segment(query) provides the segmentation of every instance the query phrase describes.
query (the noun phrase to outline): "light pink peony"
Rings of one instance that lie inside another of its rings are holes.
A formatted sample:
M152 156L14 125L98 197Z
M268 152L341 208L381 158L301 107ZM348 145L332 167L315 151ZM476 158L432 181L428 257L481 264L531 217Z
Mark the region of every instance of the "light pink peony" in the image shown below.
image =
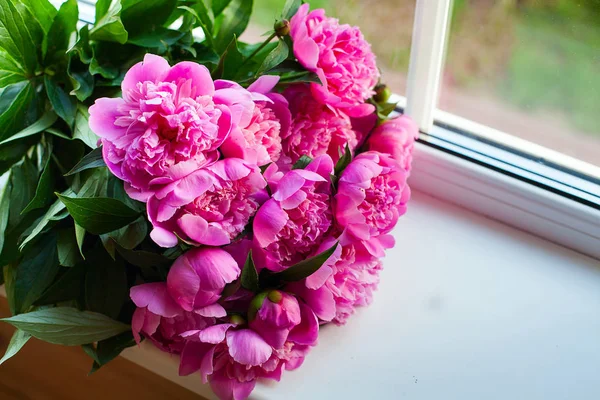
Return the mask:
M411 170L412 154L415 140L418 136L418 129L415 123L407 116L402 116L389 120L383 123L376 128L367 141L366 145L368 150L376 151L391 155L398 163L403 168L407 171Z
M295 85L285 90L284 95L289 101L292 114L292 122L289 132L282 136L284 154L290 158L292 163L296 161L303 155L314 158L327 153L335 163L339 158L340 150L344 150L347 143L352 151L356 148L357 142L356 132L352 129L351 119L341 111L316 101L307 85Z
M188 375L199 370L204 382L209 382L216 395L222 400L242 400L247 399L255 386L257 379L264 378L279 381L284 370L294 370L302 364L311 346L298 344L292 341L288 341L279 349L274 349L257 333L250 329L239 329L233 324L220 324L198 331L192 331L184 334L187 340L186 345L182 353L179 371L180 375Z
M241 87L216 89L207 67L191 62L181 62L171 68L163 57L147 54L142 62L135 65L127 72L121 86L123 98L99 98L90 109L89 127L102 139L104 160L113 174L124 181L127 193L136 200L145 201L155 192L154 186L161 182L155 178L170 177L175 173L182 175L216 161L219 157L217 149L227 137L235 122L249 118L254 113L254 102L251 93Z
M257 295L252 302L249 314L249 327L260 334L265 341L275 349L281 349L288 340L305 345L315 345L318 337L318 323L317 318L310 308L290 294L276 290L272 290Z
M240 276L241 271L236 261L229 253L219 248L204 247L189 250L177 259L172 266L167 277L167 286L169 294L183 310L192 311L206 317L226 317L225 309L217 302L221 297L224 287L235 280Z
M331 201L330 177L333 172L333 162L329 156L324 155L314 159L305 169L295 169L284 174L273 174L269 171L265 173L270 179L269 183L272 193L272 198L265 202L257 212L253 221L254 249L253 256L258 267L265 267L274 271L280 271L304 259L313 253L327 237L332 227L333 219Z
M408 173L399 166L397 162L388 155L372 151L358 155L346 168L339 177L337 193L335 197L335 219L340 228L345 230L340 241L344 246L349 241L359 240L372 255L379 257L384 256L384 249L392 247L395 239L388 233L395 227L399 217L405 213L410 195L410 190L406 181Z
M220 149L225 157L236 157L255 163L260 166L279 160L281 153L281 135L287 135L291 119L287 101L281 94L270 92L278 81L280 77L276 76L263 75L247 88L253 95L256 105L250 120L242 125L234 127L229 136L223 144Z
M167 285L163 282L158 283L148 283L132 287L130 293L131 298L137 307L132 317L132 329L134 337L137 343L141 341L140 333L150 340L161 350L171 353L180 354L186 341L179 335L187 331L203 329L214 324L216 319L209 317L204 317L196 313L184 311L169 295L167 291Z
M190 243L217 246L227 244L244 230L247 224L267 195L264 190L266 183L257 166L235 158L227 158L190 174L166 185L148 200L147 208L149 219L154 227L150 235L157 244L164 247L171 247L177 245L178 237Z
M316 73L323 85L311 84L312 89L318 99L323 102L339 108L345 108L348 115L355 117L367 115L374 112L374 106L363 102L374 94L373 88L378 80L379 74L370 45L364 38L358 27L352 27L348 25L340 25L338 19L326 17L323 9L312 10L309 14L309 5L304 3L290 21L290 35L293 41L293 48L294 54L300 63L307 69Z

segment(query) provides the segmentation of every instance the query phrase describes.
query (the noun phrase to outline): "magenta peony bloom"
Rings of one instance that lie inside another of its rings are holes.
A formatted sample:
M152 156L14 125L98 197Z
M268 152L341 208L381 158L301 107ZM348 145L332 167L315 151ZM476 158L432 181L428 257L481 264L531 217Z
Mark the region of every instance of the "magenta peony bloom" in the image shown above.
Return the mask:
M167 276L167 286L169 294L183 310L192 311L206 317L226 317L225 309L217 302L221 297L225 285L234 281L240 276L241 271L235 259L223 249L206 247L192 249L180 256L173 264Z
M340 241L344 246L348 242L344 238L351 240L360 240L368 251L376 257L382 257L385 249L393 246L394 241L392 236L388 234L396 224L399 217L406 212L407 203L410 197L410 190L406 181L408 173L399 166L397 162L389 156L378 152L370 151L358 155L346 168L341 174L338 183L338 190L334 200L335 208L335 218L338 225L345 230Z
M254 388L257 379L264 378L279 381L284 370L294 370L300 366L311 347L288 341L279 349L274 349L257 333L250 329L237 329L234 324L221 324L197 331L188 332L183 335L188 340L182 353L179 374L188 375L199 370L204 382L209 382L216 395L223 400L242 400L247 399Z
M292 123L288 133L283 135L283 152L290 158L292 163L296 162L303 154L312 158L327 154L336 162L339 158L340 151L345 149L347 143L352 151L356 148L357 142L356 132L352 129L351 119L341 111L316 101L307 85L295 85L285 90L284 95L289 101L292 114Z
M418 129L415 123L407 116L402 116L389 120L378 126L371 135L367 141L366 145L368 150L376 151L391 155L398 163L403 168L407 171L411 170L412 154L415 140L418 136Z
M280 271L306 258L314 252L327 237L333 224L331 201L330 177L333 172L333 162L329 156L324 155L314 159L305 169L296 169L288 172L277 180L273 179L269 183L272 193L272 198L265 202L257 212L253 221L254 249L253 256L258 267L265 267L274 271Z
M318 335L318 322L316 317L309 307L300 302L292 295L276 290L262 293L256 296L252 303L249 315L250 322L249 327L260 334L265 341L275 349L281 349L288 340L305 345L315 345Z
M185 311L170 297L167 291L167 285L163 282L158 283L148 283L132 287L130 291L131 298L137 307L132 317L132 328L134 337L138 345L141 339L140 333L150 340L160 349L166 352L180 354L186 341L179 334L192 330L199 330L215 324L215 319L210 317L204 317L198 314Z
M190 243L218 246L227 244L242 232L266 196L265 188L266 183L257 166L235 158L229 158L217 162L210 166L196 171L167 185L148 200L147 208L149 219L154 227L150 235L157 244L164 247L176 246L178 240L177 236Z
M104 160L113 174L124 181L127 193L136 200L145 201L155 192L156 178L170 177L174 174L183 175L215 161L219 158L217 149L227 137L235 122L253 114L254 104L251 93L241 87L216 89L207 67L191 62L181 62L171 68L165 59L148 53L142 62L135 65L127 72L121 86L123 98L99 98L90 109L89 127L102 139Z
M379 74L370 45L364 38L358 27L352 27L348 25L340 25L338 19L326 17L323 9L314 10L309 13L309 5L304 3L290 21L290 35L293 41L293 48L294 54L300 63L307 69L316 73L320 79L323 85L311 84L312 89L318 99L323 102L339 108L345 108L348 115L355 117L367 115L374 112L374 106L363 102L374 94L373 88L378 80Z
M235 126L229 136L223 144L220 149L225 157L237 157L255 163L260 166L279 160L281 153L281 135L287 135L291 119L287 101L283 96L277 93L270 92L279 80L278 76L265 75L256 80L248 89L252 94L256 105L250 120L243 125Z

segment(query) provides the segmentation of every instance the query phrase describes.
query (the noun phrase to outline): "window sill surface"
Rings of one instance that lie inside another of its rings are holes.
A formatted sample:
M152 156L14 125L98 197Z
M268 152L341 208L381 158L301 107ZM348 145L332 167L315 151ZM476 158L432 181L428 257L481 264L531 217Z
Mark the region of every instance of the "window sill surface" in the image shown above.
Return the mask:
M600 359L600 264L594 259L415 191L407 214L402 219L394 233L397 243L385 258L380 287L371 306L360 310L344 327L324 326L319 345L308 355L302 369L286 373L279 384L260 384L253 394L252 399L344 399L390 398L430 399L434 398L489 399L523 398L548 400L569 398L596 399L600 397L600 384L596 372ZM146 344L139 348L129 349L124 356L210 399L215 398L197 375L183 378L177 376L177 361Z

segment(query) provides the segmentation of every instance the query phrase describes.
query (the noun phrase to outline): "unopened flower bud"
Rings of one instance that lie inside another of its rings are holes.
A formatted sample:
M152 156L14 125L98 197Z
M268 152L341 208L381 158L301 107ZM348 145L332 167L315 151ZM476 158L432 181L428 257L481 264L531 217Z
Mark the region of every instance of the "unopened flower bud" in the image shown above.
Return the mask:
M283 299L283 295L280 291L276 290L273 290L269 292L267 297L271 302L279 304L282 300Z
M274 25L274 30L277 36L279 37L283 37L289 35L290 31L290 24L288 20L285 19L277 21Z
M375 94L373 98L377 103L383 103L387 102L387 101L391 95L391 91L387 86L383 84L378 84L380 85L375 86L374 91L375 89Z
M235 314L230 316L230 323L237 325L242 325L246 323L246 320L240 315Z

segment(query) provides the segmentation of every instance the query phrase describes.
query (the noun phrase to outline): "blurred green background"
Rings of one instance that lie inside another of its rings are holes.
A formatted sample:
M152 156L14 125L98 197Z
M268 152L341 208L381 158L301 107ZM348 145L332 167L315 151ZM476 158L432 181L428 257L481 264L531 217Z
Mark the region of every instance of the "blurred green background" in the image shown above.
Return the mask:
M448 47L444 85L483 92L506 103L533 111L546 111L563 115L575 129L600 135L600 0L454 0L451 32ZM336 16L343 22L359 26L373 47L383 68L407 73L415 0L311 0L311 8L325 8L329 15ZM269 27L281 10L284 0L263 0L255 2L254 23Z

